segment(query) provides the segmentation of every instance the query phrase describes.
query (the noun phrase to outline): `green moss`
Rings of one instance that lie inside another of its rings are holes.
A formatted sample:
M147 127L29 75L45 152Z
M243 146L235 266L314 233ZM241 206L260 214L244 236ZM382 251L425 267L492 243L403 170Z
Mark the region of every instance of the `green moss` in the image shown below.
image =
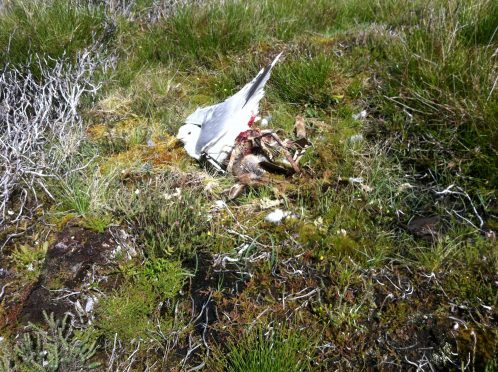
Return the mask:
M324 232L320 231L318 227L312 224L302 224L298 230L298 240L302 243L307 245L311 247L321 244L325 238Z
M144 338L149 330L153 328L153 323L150 317L155 307L155 303L156 299L155 294L146 283L129 283L121 287L118 292L102 300L98 309L98 326L107 338L112 339L116 333L119 338L125 341L129 341L136 339Z
M111 340L117 332L119 338L125 341L140 338L146 338L155 328L157 322L165 325L169 325L169 319L163 317L155 311L159 302L174 298L181 289L188 274L181 266L181 262L162 259L151 259L146 261L143 267L137 266L132 262L121 266L121 271L124 275L126 281L116 292L102 300L97 310L98 318L98 328Z
M143 267L134 266L126 271L126 277L136 282L150 285L152 290L162 299L166 299L173 298L180 290L183 286L185 277L189 275L188 272L183 269L180 261L172 261L161 258L154 258L146 261Z
M491 371L495 370L496 362L496 354L498 351L498 346L497 339L498 333L496 329L490 329L476 328L466 329L462 327L456 335L456 339L459 351L464 355L473 355L475 361L477 359L477 363L476 369ZM479 344L479 348L475 346Z
M61 289L65 287L64 278L56 277L51 277L49 281L46 283L46 287L50 290L57 290Z
M83 218L82 222L82 226L93 231L100 233L104 232L107 227L112 223L112 216L107 214L101 215L97 215L93 214L91 215L87 215Z
M406 301L397 301L395 302L387 302L384 309L379 313L380 321L381 326L386 327L388 333L393 332L400 328L405 327L410 318L413 318L415 315L413 311L412 305Z

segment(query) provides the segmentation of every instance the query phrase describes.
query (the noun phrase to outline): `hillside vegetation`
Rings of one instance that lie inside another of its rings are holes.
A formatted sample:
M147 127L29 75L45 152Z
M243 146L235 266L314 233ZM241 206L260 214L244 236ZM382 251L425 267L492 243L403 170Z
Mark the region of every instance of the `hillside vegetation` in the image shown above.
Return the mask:
M193 369L243 371L340 370L498 370L498 251L495 239L498 228L498 2L490 0L248 0L124 0L6 0L0 13L0 370L184 370ZM311 146L301 161L302 172L289 177L273 176L266 184L249 188L233 201L226 194L235 181L191 159L173 137L187 116L198 107L216 103L236 92L281 51L284 55L271 74L261 112L284 137L291 137L296 116L303 116ZM278 224L264 220L277 207L292 214Z

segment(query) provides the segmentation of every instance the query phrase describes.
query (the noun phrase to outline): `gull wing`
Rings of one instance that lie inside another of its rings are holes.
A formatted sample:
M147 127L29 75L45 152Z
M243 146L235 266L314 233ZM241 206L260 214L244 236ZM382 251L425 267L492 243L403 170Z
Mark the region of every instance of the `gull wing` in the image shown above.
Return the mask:
M206 121L204 121L201 128L201 132L196 144L196 152L201 153L206 150L206 148L215 143L229 131L230 120L233 114L233 105L228 100L217 105L212 111Z
M243 103L241 108L255 106L251 109L257 109L259 102L264 96L264 88L266 84L270 77L271 72L273 68L280 58L284 52L280 52L274 59L271 64L260 70L254 79L243 87L240 91L233 96L229 98L240 101L239 103Z
M264 88L269 78L272 69L279 59L282 53L276 56L271 64L261 70L252 81L247 84L238 92L221 103L213 106L196 110L188 119L193 116L192 121L199 121L203 118L201 132L196 144L196 152L201 153L218 141L226 134L237 129L231 127L231 125L240 126L240 132L248 129L247 124L250 118L251 114L255 115L258 111L259 102L264 95Z
M205 121L209 119L212 115L217 106L218 106L224 103L223 102L221 103L210 106L199 108L198 108L191 114L185 119L185 124L192 124L200 126L202 126Z

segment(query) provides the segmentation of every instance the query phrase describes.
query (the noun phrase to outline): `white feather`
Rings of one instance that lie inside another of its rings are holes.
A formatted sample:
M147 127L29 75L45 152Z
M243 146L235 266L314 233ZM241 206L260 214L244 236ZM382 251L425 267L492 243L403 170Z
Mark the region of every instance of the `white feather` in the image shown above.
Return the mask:
M232 150L238 135L250 128L248 124L251 118L259 113L259 103L264 95L264 88L270 76L272 69L283 53L280 53L270 65L260 71L256 77L238 92L224 101L215 105L197 109L186 118L185 125L179 129L177 138L182 141L188 154L199 160L203 155L219 164L223 163Z

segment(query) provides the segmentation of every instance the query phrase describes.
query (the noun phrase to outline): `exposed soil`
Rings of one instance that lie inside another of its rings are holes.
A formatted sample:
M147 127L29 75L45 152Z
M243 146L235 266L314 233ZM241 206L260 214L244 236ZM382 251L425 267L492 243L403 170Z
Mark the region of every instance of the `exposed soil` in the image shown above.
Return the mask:
M67 226L57 234L55 241L48 249L39 278L34 284L26 286L20 293L15 301L7 304L5 314L0 320L1 327L17 324L21 326L31 322L43 322L43 312L54 313L56 318L60 318L67 312L75 312L75 302L79 301L80 307L84 309L92 294L92 286L98 285L100 289L108 290L116 286L115 280L107 275L114 267L113 262L116 255L118 244L109 232L98 233L75 226ZM4 275L2 281L8 281L8 275Z

